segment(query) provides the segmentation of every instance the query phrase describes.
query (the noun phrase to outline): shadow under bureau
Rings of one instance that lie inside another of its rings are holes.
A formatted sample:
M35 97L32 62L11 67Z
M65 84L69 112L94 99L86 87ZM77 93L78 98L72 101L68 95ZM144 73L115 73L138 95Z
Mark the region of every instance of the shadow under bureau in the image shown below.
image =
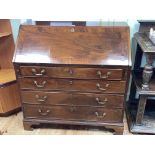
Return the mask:
M123 134L123 124L124 106L127 90L131 62L130 57L129 28L124 26L124 27L63 27L38 26L23 25L20 28L16 49L13 61L19 86L24 118L24 129L29 130L33 129L33 126L45 123L78 125L101 126L114 130L116 134Z

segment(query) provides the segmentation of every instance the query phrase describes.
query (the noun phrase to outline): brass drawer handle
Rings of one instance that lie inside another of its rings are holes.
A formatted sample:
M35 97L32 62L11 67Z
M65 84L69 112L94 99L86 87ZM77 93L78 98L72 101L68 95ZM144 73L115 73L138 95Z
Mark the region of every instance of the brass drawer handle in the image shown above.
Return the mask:
M68 71L71 76L73 74L73 70L71 69L68 70Z
M108 100L106 97L103 101L100 101L100 100L97 96L96 100L98 104L100 104L104 105Z
M111 72L108 72L104 75L102 75L101 71L97 71L97 74L100 78L105 79L109 78L109 77L111 74Z
M75 32L75 29L73 28L70 29L71 32Z
M102 115L98 115L100 114L97 112L95 112L95 114L97 117L98 118L104 118L106 115L106 113L102 113Z
M47 116L50 112L50 110L46 110L44 113L41 109L38 109L39 114L43 116Z
M105 91L107 87L108 89L109 85L110 84L106 84L105 87L106 88L102 88L98 82L96 85L96 87L100 90Z
M36 81L34 81L35 86L38 88L44 88L46 83L48 82L44 81L43 80L42 84L38 84L38 82Z
M37 73L37 70L34 68L32 68L32 74L36 76L41 76L45 75L46 71L45 69L41 69L40 73Z
M69 83L71 86L73 83L73 81L70 80Z
M72 106L69 108L70 112L75 112L77 110L75 106Z
M36 98L38 102L46 102L47 98L47 96L39 97L41 96L37 95L34 97Z
M74 72L72 68L68 68L68 67L64 69L64 71L71 75L73 75Z

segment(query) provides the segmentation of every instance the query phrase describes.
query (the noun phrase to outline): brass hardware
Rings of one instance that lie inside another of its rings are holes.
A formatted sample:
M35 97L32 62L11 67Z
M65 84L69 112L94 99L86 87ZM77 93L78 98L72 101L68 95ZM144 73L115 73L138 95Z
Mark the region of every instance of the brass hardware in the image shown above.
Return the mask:
M63 70L66 72L70 74L71 76L73 73L73 72L72 68L68 67L67 67Z
M73 81L69 81L69 84L72 85L73 83Z
M46 110L44 113L41 109L38 109L39 114L43 116L45 116L49 114L50 112L50 110Z
M108 101L106 97L103 101L100 101L100 100L97 96L96 101L99 103L97 104L102 104L103 105Z
M73 70L71 69L69 69L69 74L73 75L71 74L73 74Z
M107 72L106 75L102 75L101 71L97 71L97 74L100 78L105 79L109 78L109 77L111 74L111 72Z
M70 112L75 112L77 110L75 106L71 106L70 108Z
M37 71L34 67L32 70L32 73L36 76L41 76L45 75L46 71L45 69L41 69L40 73L37 73Z
M97 117L98 118L104 118L106 115L106 113L102 113L102 115L98 115L100 114L97 112L95 112L95 114Z
M38 102L45 102L47 100L47 96L43 96L42 98L38 95L35 96Z
M36 81L34 81L35 86L38 88L44 88L46 83L48 82L44 81L43 80L42 84L38 84L38 82Z
M80 28L78 28L74 29L76 28L71 28L71 30L69 31L74 32L86 32L86 30L82 28L78 27Z
M75 32L75 29L73 28L71 28L71 32Z
M96 87L100 90L105 91L107 87L108 89L109 85L110 84L106 84L105 87L106 88L102 88L98 82L96 85Z

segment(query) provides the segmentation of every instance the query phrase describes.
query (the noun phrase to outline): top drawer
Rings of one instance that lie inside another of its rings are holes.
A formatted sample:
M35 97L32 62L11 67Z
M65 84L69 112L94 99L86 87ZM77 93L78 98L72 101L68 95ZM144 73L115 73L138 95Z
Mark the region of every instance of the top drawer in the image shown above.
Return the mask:
M58 78L66 78L91 79L97 79L114 80L121 80L123 75L123 69L115 69L97 68L84 68L66 67L51 67L33 66L22 66L20 67L21 75L24 76L38 76Z

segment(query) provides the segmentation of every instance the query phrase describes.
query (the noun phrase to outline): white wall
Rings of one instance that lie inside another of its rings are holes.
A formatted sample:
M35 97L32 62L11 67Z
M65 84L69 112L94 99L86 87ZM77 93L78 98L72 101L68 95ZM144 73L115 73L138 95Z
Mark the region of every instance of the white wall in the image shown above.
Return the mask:
M20 19L11 19L12 30L13 32L14 39L15 43L18 35L19 28L21 21Z

